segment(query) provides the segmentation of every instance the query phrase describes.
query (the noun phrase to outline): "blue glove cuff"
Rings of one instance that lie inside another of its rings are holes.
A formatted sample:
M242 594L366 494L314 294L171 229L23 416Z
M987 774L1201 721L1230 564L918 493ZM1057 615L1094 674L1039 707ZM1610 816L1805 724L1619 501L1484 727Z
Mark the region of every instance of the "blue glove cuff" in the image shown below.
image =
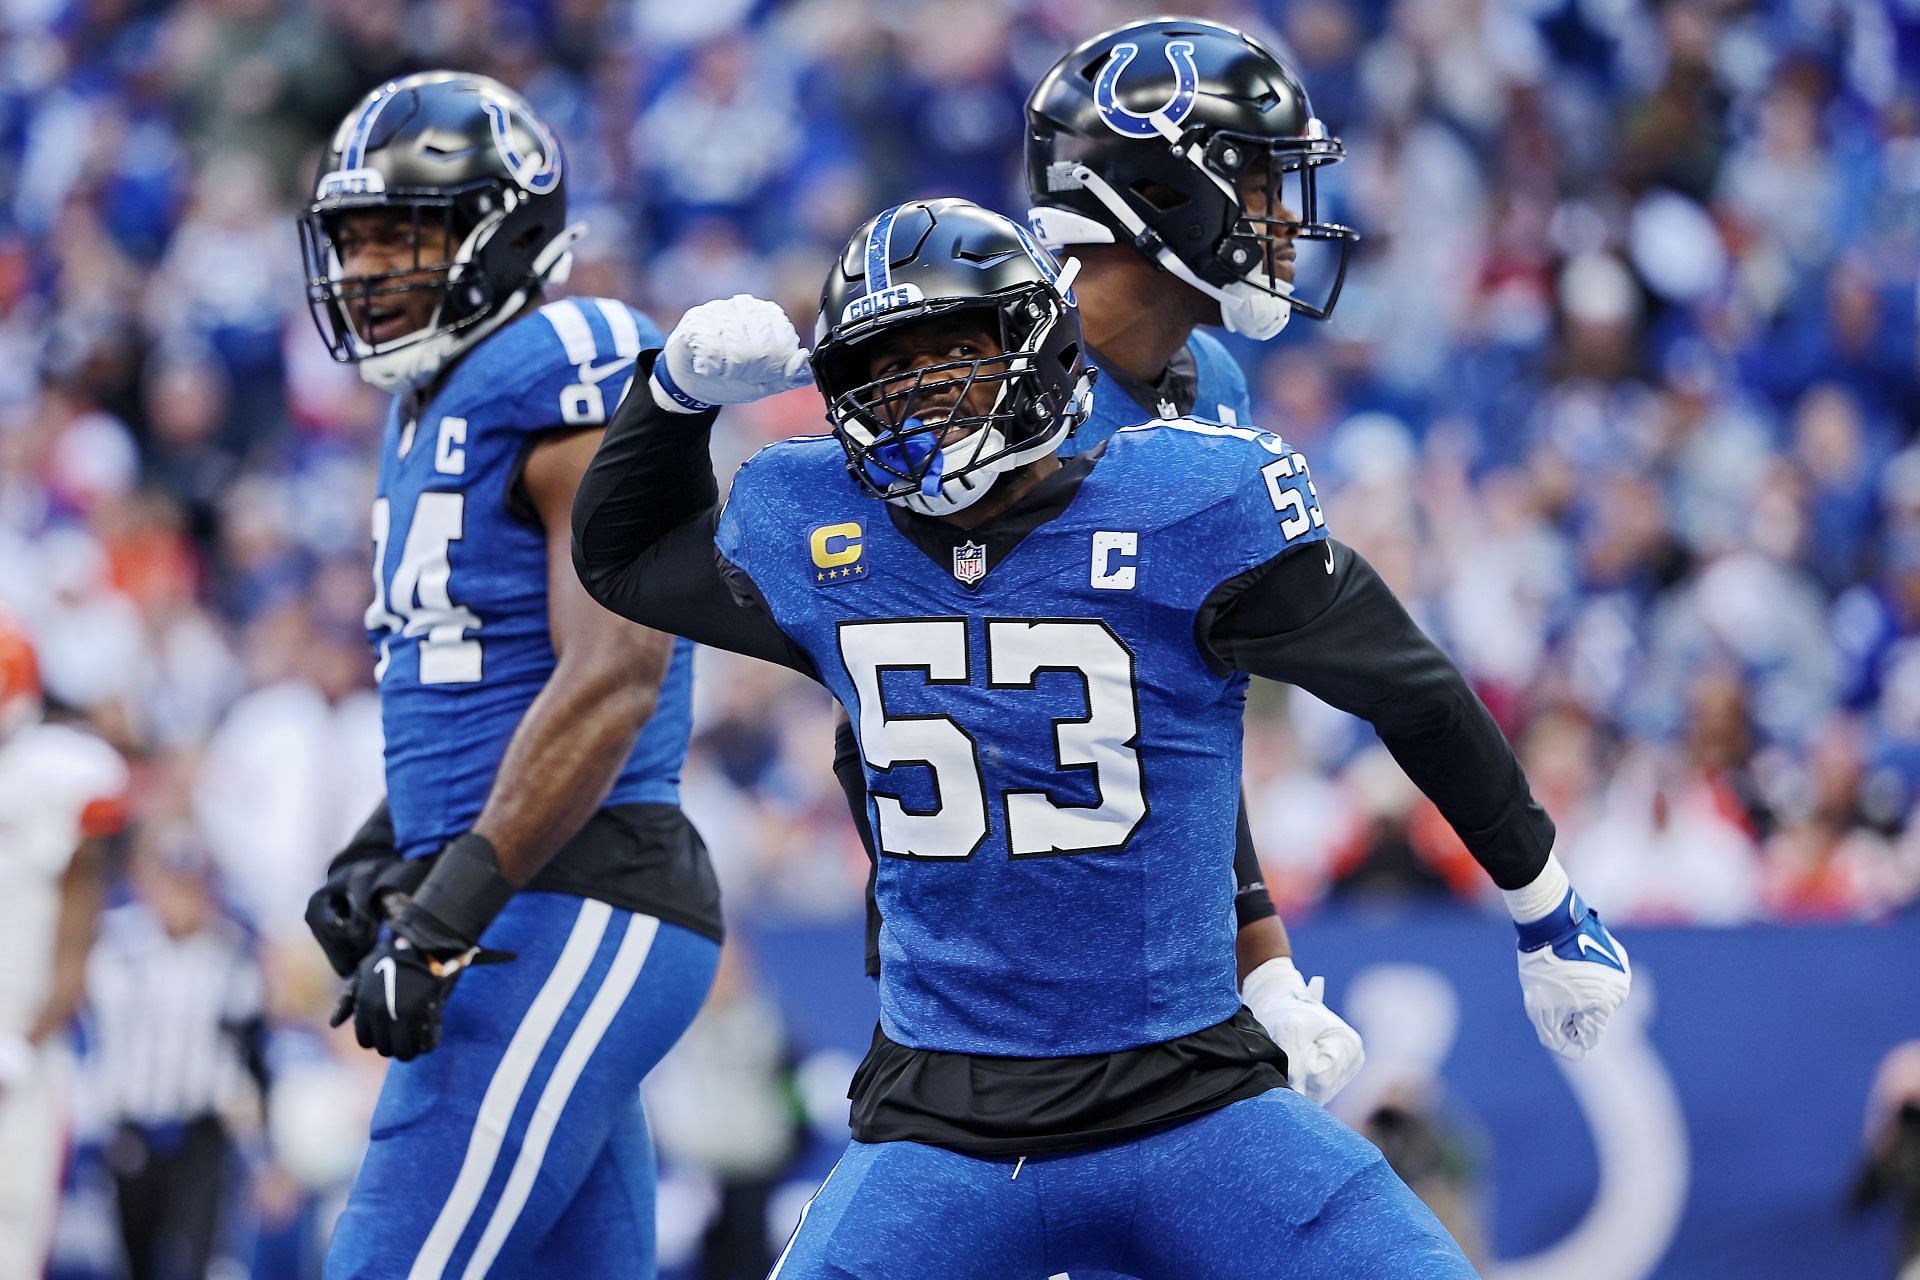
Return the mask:
M1602 964L1625 973L1626 967L1618 946L1605 928L1596 912L1570 889L1560 906L1538 921L1516 925L1520 950L1528 954L1548 947L1561 960Z
M1570 888L1558 906L1539 920L1527 923L1516 923L1520 950L1530 952L1566 941L1576 933L1593 913L1575 891Z

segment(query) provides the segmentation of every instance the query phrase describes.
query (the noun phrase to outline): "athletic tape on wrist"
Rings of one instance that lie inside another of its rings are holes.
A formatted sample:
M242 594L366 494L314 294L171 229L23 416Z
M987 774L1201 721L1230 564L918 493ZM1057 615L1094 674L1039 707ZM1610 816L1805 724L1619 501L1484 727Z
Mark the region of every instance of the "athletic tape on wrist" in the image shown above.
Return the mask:
M429 876L412 895L412 903L468 942L474 944L515 893L515 887L501 874L497 852L486 838L470 832L457 837L441 851Z

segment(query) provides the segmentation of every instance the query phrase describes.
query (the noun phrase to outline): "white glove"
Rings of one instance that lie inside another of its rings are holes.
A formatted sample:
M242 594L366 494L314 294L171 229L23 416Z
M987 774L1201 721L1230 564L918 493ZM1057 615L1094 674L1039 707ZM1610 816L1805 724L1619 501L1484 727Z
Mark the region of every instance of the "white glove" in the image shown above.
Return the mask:
M1325 1105L1358 1073L1365 1059L1360 1034L1323 1003L1324 977L1305 981L1290 958L1281 957L1265 962L1248 975L1242 985L1242 998L1288 1058L1289 1085L1312 1101Z
M1631 969L1627 951L1604 927L1599 918L1569 886L1559 906L1537 921L1515 924L1520 936L1518 966L1525 1008L1543 1045L1566 1058L1582 1058L1597 1042L1609 1019L1627 997L1631 983Z
M727 299L707 302L688 310L667 338L665 348L654 364L652 388L656 403L669 411L698 412L717 406L746 403L806 384L812 378L809 358L784 310L775 303L738 293Z

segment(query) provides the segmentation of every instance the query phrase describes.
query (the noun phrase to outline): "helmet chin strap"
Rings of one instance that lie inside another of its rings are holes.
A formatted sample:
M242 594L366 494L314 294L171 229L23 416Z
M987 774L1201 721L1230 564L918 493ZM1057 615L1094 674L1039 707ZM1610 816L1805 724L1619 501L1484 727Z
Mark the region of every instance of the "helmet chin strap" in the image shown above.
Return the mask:
M522 310L536 285L563 285L572 267L572 247L587 233L587 223L573 223L546 243L531 265L528 283L517 289L497 311L478 323L461 330L439 334L386 353L365 357L356 364L362 379L385 392L398 393L411 390L431 380L448 363L493 333ZM474 244L471 237L458 256L462 264L470 260Z
M1107 182L1085 165L1076 165L1072 173L1130 235L1136 243L1159 243L1152 259L1166 271L1219 304L1224 326L1231 332L1262 342L1282 332L1291 318L1290 285L1268 275L1267 279L1275 293L1247 279L1222 287L1205 281L1177 256ZM1190 149L1180 153L1219 186L1222 181L1194 159ZM1077 216L1071 224L1062 218L1057 224L1061 231L1071 231L1078 222L1097 226L1092 220ZM1106 242L1115 240L1111 230L1103 228ZM1054 222L1054 211L1048 209L1046 221Z

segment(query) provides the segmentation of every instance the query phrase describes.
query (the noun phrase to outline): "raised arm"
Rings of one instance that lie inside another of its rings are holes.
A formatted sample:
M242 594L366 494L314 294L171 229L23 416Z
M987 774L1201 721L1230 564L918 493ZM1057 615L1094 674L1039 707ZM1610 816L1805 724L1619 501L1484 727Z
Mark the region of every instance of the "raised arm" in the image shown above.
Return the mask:
M713 543L720 503L709 454L709 439L717 407L656 392L659 352L643 352L632 389L621 403L581 481L572 512L572 560L580 582L599 605L632 620L710 645L813 674L812 664L781 631L745 576L720 559ZM681 342L694 309L668 339Z

